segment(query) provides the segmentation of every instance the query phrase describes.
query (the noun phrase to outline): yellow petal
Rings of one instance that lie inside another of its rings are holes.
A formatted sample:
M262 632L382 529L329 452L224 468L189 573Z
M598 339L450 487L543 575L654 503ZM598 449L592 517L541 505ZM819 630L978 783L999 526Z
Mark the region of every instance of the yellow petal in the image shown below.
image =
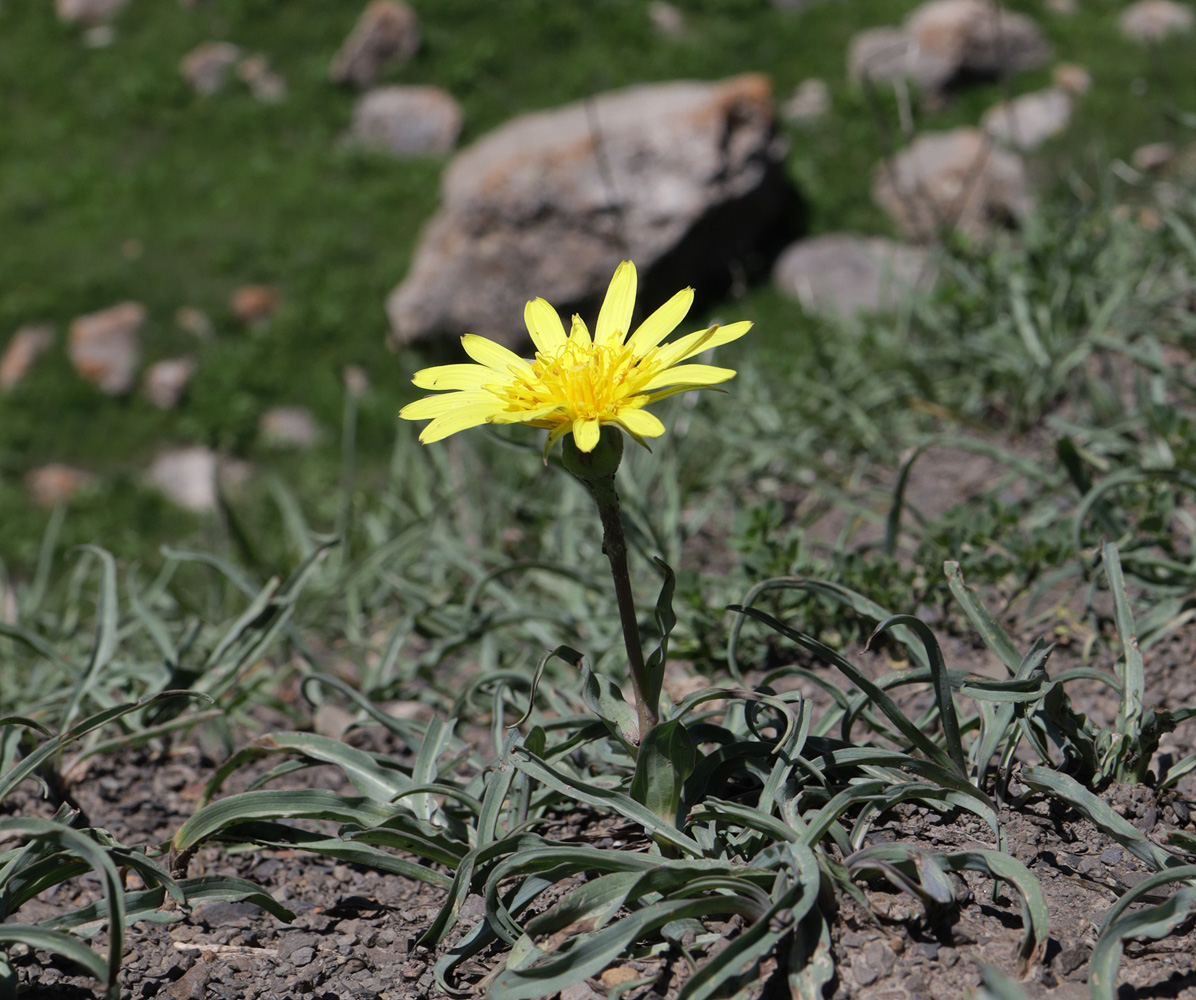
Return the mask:
M553 306L541 297L528 302L525 307L525 322L532 340L538 351L547 354L554 354L566 343L566 335L559 315Z
M579 314L574 314L572 318L572 327L569 339L582 344L590 344L591 340L589 331Z
M496 380L496 373L490 369L474 364L453 364L427 368L415 373L412 379L414 385L423 389L448 390L471 390L482 389L488 384L493 384Z
M686 288L672 296L668 301L650 315L638 328L629 342L636 356L641 356L657 345L675 329L685 317L692 305L694 294L693 288Z
M624 407L617 412L616 421L635 437L658 437L664 434L665 428L661 421L648 411L642 408Z
M500 409L502 405L498 399L491 394L484 391L457 391L434 396L428 396L404 406L399 413L399 418L411 420L434 419L465 406L486 404L493 409Z
M637 286L637 278L635 266L631 261L623 261L616 270L608 289L598 317L595 331L594 342L600 344L624 339L629 331L633 313Z
M575 444L580 451L587 453L592 451L600 439L600 422L596 419L575 418L572 428Z
M456 432L488 422L494 414L495 404L473 403L438 417L426 426L420 434L421 443L428 444L438 441Z
M700 364L691 364L671 368L661 372L641 388L646 392L675 385L698 387L715 384L730 379L736 374L735 370Z
M661 348L655 359L656 363L669 366L674 365L706 350L737 340L749 331L752 325L749 320L723 326L716 326L689 334Z
M531 367L529 363L505 347L493 341L475 334L467 334L461 338L463 347L468 355L480 364L496 372L506 375L510 374L513 367L519 373L531 373Z

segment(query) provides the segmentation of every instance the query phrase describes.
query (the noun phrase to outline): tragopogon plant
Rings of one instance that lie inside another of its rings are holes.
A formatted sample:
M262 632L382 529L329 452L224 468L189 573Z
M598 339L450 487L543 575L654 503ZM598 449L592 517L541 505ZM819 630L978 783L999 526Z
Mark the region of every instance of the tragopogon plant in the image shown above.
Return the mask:
M547 429L545 459L555 441L564 438L563 465L591 491L603 523L604 549L610 561L637 708L640 741L657 722L660 678L648 676L638 631L614 477L624 450L619 428L641 444L664 433L664 424L645 407L668 396L721 383L736 375L734 370L702 364L681 364L703 351L736 340L751 328L748 322L710 327L662 344L688 314L694 294L690 287L678 292L631 333L637 285L635 265L626 260L617 267L599 314L593 338L581 317L574 314L568 336L556 310L541 297L528 302L524 317L537 354L530 361L483 337L469 334L462 338L463 347L476 364L455 364L423 369L412 379L419 388L449 390L406 405L399 415L407 420L431 419L419 439L428 444L465 429L487 423L523 423ZM663 661L653 669L663 672Z

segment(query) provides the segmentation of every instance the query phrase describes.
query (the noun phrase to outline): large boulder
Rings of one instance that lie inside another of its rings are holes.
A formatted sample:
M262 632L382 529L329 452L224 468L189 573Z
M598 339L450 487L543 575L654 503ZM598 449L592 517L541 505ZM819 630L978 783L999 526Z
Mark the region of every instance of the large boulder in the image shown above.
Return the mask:
M1034 203L1030 193L1023 160L1015 153L997 148L981 130L965 126L948 132L922 134L894 157L879 164L873 174L872 197L906 236L928 241L951 227L975 237L985 236L993 226L1017 220L1030 212Z
M662 292L726 272L729 262L746 257L776 226L787 193L781 165L785 145L777 135L770 80L755 73L713 83L687 81L638 86L510 121L457 154L444 176L441 207L423 233L408 275L388 299L387 310L396 342L406 343L438 334L481 333L513 346L524 342L523 309L528 298L543 296L563 310L587 309L600 299L619 260L631 258L639 265L646 304Z
M934 273L928 264L927 251L921 247L905 245L886 239L847 233L833 233L798 241L787 248L777 260L773 274L774 283L783 294L799 300L808 312L830 316L847 317L858 313L894 309L905 294L933 283Z
M1051 46L1035 22L1027 16L1006 10L990 0L928 0L909 14L901 28L873 28L859 34L849 45L849 72L852 77L888 81L907 78L924 91L936 92L959 80L972 77L991 78L1007 76L1043 65L1051 56Z

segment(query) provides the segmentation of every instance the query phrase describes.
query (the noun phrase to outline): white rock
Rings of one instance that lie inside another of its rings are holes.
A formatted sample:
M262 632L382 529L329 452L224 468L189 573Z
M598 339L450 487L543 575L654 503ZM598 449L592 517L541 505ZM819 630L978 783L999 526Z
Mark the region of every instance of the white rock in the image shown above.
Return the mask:
M370 86L389 64L406 62L419 50L422 38L418 17L408 5L397 0L374 0L363 12L354 28L334 58L330 70L330 77L334 82L351 84L360 87Z
M994 139L1004 145L1023 150L1034 150L1050 138L1064 131L1069 123L1072 110L1072 100L1067 92L1059 88L1048 89L1023 95L990 108L982 117L982 127Z
M1135 149L1131 157L1131 163L1135 169L1147 173L1160 171L1171 163L1176 154L1174 144L1167 142L1157 142L1144 145Z
M922 134L891 160L884 161L873 170L872 196L907 237L927 241L952 226L973 237L985 236L995 224L1003 224L1023 217L1034 208L1023 161L1016 153L995 148L984 132L973 128L960 128L947 132Z
M1144 43L1157 42L1172 34L1191 32L1196 17L1191 7L1173 0L1138 0L1123 11L1119 19L1120 32L1127 38Z
M122 395L133 387L139 356L139 332L146 318L146 310L141 304L129 301L98 312L77 317L70 325L68 351L71 362L80 375L107 394Z
M14 334L0 358L0 390L9 390L21 380L40 356L53 345L55 331L51 325L38 323L22 326Z
M807 124L817 120L827 113L831 106L831 92L825 81L812 77L802 82L781 108L781 116L793 124Z
M219 465L216 453L203 445L164 450L154 458L148 473L148 481L173 502L184 509L197 513L214 510L218 502L217 474Z
M809 313L845 317L859 313L893 309L911 290L929 287L934 277L927 265L927 251L920 247L905 245L881 238L839 233L799 241L789 246L779 257L773 272L774 283L782 293L798 299Z
M276 447L307 449L317 444L321 436L321 429L314 415L308 408L300 406L274 407L263 414L259 423L259 433L267 443Z
M1087 93L1092 87L1092 78L1090 72L1084 67L1076 64L1065 63L1057 65L1052 72L1052 80L1054 85L1074 96L1081 96Z
M207 42L198 46L186 55L180 63L180 73L196 93L203 95L212 95L222 89L241 55L241 51L237 46L227 42Z
M101 24L109 20L127 4L129 0L55 0L55 8L58 18L63 22L87 26Z
M259 53L243 58L237 65L237 75L249 88L252 95L258 100L264 103L276 103L285 99L288 91L285 79L270 68L268 57Z
M649 18L655 29L661 36L673 40L683 39L687 33L687 27L684 13L678 6L665 0L652 0L648 8Z
M148 368L143 377L143 390L150 403L160 409L172 409L177 406L197 370L197 361L192 357L179 357L158 362Z
M211 320L202 310L193 306L182 306L175 312L175 323L182 330L201 340L211 340L215 334L215 330Z
M401 158L415 156L448 154L454 148L462 126L462 112L459 104L448 92L436 87L412 86L389 86L375 89L363 94L356 104L349 136L351 142Z

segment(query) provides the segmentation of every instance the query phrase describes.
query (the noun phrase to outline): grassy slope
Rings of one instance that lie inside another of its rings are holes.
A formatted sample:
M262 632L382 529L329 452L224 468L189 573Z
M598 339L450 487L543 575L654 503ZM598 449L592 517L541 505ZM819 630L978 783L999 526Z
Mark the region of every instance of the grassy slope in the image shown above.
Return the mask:
M50 460L68 461L105 472L100 490L75 504L65 541L97 540L127 555L139 555L191 528L192 521L138 486L139 471L160 443L198 441L256 457L256 418L270 405L306 402L331 429L339 424L341 366L362 363L376 381L363 413L361 444L367 464L378 464L392 443L393 416L418 357L396 359L385 351L382 299L404 272L420 226L435 207L441 161L397 163L337 147L355 96L326 82L326 63L356 17L358 5L302 0L213 0L194 9L135 0L118 19L115 45L91 51L38 0L8 0L0 11L0 85L7 122L0 166L0 337L27 321L50 320L59 330L59 346L17 390L0 399L0 557L15 565L29 564L46 515L29 507L19 480L24 470ZM643 80L723 76L752 69L772 73L780 97L807 76L824 76L835 90L836 112L816 128L793 135L790 170L810 203L812 230L886 228L867 196L869 169L884 149L872 113L842 77L845 45L858 28L894 21L914 3L873 0L821 4L800 16L772 9L764 0L704 0L684 4L692 31L683 42L661 41L651 30L642 0L510 0L500 5L464 0L416 0L425 31L425 48L413 62L388 74L388 81L438 84L452 90L466 110L466 142L520 112ZM1056 42L1059 57L1090 65L1098 82L1061 151L1077 166L1167 135L1166 101L1192 108L1196 82L1178 71L1183 50L1170 45L1158 60L1116 38L1116 3L1098 3L1069 20L1054 20L1029 3ZM71 317L128 298L144 301L151 315L143 336L145 361L198 350L201 370L183 407L164 415L137 397L111 401L74 377L61 348ZM177 72L178 60L195 45L214 38L266 53L287 79L291 95L281 106L258 105L238 82L211 99L192 95ZM796 308L764 287L730 309L756 320L778 355L798 364L792 332L813 333ZM254 335L238 327L226 304L233 287L258 280L280 284L287 302L268 330ZM1002 93L996 85L974 89L919 126L943 127L972 121ZM173 312L182 304L199 305L217 322L217 340L198 347L173 326ZM283 463L312 489L329 480L337 467L334 441L308 461ZM1018 92L1038 86L1049 77L1046 69L1013 82ZM1146 80L1145 97L1129 98L1131 80Z

